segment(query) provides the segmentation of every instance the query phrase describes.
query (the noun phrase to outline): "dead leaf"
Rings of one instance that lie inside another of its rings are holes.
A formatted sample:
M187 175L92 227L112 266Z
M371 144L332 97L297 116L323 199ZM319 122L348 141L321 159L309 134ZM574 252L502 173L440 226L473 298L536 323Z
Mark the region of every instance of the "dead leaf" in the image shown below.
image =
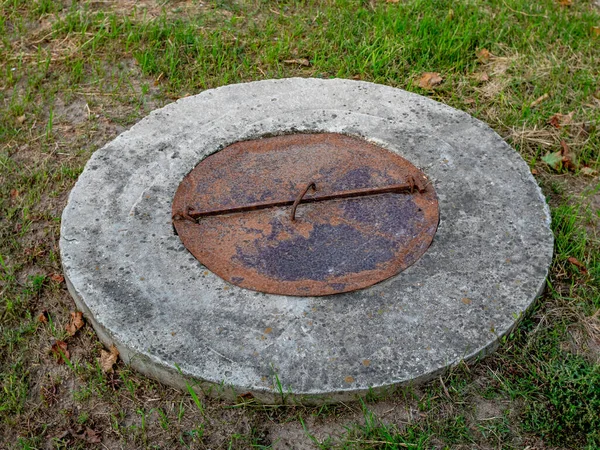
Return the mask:
M99 360L101 368L105 373L113 373L113 366L117 361L119 353L116 347L113 344L110 348L110 351L100 350L101 354Z
M552 153L548 153L540 159L557 171L561 165L568 170L575 170L579 167L575 157L571 151L567 143L563 140L561 140L561 150Z
M561 148L562 162L565 167L569 170L575 170L578 168L578 164L567 143L563 140L561 140Z
M537 169L533 168L532 170L531 168L531 174L535 175L539 174L538 173Z
M550 118L548 121L549 124L555 128L560 128L560 122L559 113L557 113L550 117Z
M492 55L486 48L483 48L476 52L476 55L481 62L487 63L491 59Z
M247 392L247 393L242 394L237 397L241 398L243 400L250 400L254 398L253 394L251 392Z
M574 111L571 112L565 115L560 113L557 113L550 117L548 123L555 128L560 129L560 128L570 124L572 122Z
M471 98L467 98L466 100L465 98L465 104L473 104L475 103L475 99Z
M466 297L465 297L461 299L462 303L466 305L468 305L472 303L472 300Z
M54 440L59 440L63 439L71 433L67 430L64 430L58 434L49 438L49 439Z
M344 381L347 383L352 383L354 382L354 378L352 376L349 376L345 377Z
M596 36L596 37L600 36L600 26L594 26L590 28L592 29L591 30L592 34Z
M64 364L65 360L69 360L70 354L67 348L67 343L63 341L55 341L51 348L52 353L56 359L58 364Z
M442 83L443 79L438 72L426 72L421 75L419 82L419 86L423 89L432 89L436 86Z
M264 330L264 334L269 334L273 331L272 327L268 327Z
M558 3L562 6L571 6L572 4L572 0L559 0Z
M296 59L284 60L283 62L287 64L297 64L303 66L308 67L311 65L309 60L305 58L300 58Z
M487 72L480 72L474 74L477 81L481 82L485 82L489 81L489 76Z
M370 360L366 359L362 361L363 366L367 367L370 366L371 362Z
M99 443L102 441L98 432L88 427L86 430L85 434L86 438L85 440L89 443Z
M532 108L538 105L550 97L548 93L545 93L532 102L531 101L530 107Z
M10 196L13 200L14 199L19 196L19 191L15 189L11 189L10 192Z
M24 115L20 115L22 116L17 117L17 121L19 124L23 124L25 122L26 118L26 116Z
M47 310L43 310L39 315L38 314L37 321L44 324L48 322L48 314Z
M80 311L70 312L70 320L69 324L67 324L65 328L67 332L72 337L80 328L84 326L83 315Z
M586 273L587 271L587 270L584 264L582 263L574 257L570 256L572 257L568 257L567 261L579 268L582 272Z
M581 169L582 174L586 175L587 176L594 176L598 174L598 171L587 166L582 168Z
M50 277L51 279L56 282L61 283L64 281L64 276L60 274L56 273L54 273L50 275Z
M101 439L98 432L86 426L86 430L82 433L79 434L74 432L74 430L70 430L71 435L88 443L100 443Z

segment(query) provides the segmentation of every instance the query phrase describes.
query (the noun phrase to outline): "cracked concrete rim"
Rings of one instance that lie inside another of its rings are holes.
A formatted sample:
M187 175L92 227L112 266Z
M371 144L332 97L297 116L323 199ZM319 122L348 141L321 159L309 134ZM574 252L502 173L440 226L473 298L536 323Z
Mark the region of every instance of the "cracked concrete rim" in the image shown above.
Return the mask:
M229 85L180 100L154 112L98 151L90 159L72 192L62 218L60 249L69 290L106 345L115 343L125 361L146 375L180 388L193 381L197 387L228 398L249 392L263 402L280 402L288 399L308 403L348 400L372 391L379 392L407 383L426 380L455 364L489 352L512 329L543 289L554 247L547 204L526 163L491 128L467 114L421 96L390 87L358 81L295 78ZM207 270L183 246L171 225L171 203L178 184L202 159L236 141L293 132L330 132L359 136L402 156L424 171L433 182L439 199L440 221L432 246L415 264L393 278L364 290L326 297L290 297L253 292L229 284Z

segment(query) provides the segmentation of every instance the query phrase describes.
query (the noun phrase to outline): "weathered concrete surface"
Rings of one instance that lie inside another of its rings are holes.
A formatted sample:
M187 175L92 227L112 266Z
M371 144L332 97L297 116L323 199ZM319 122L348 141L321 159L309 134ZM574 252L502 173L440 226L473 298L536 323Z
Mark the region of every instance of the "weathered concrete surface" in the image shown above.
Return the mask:
M154 112L93 155L72 192L63 216L60 245L63 264L71 293L106 344L115 343L126 361L142 372L173 385L184 386L186 378L226 395L251 392L263 401L281 401L276 379L293 398L306 402L335 401L413 381L427 379L451 365L495 349L499 338L509 332L543 288L554 246L546 203L525 162L489 127L465 113L420 96L386 86L347 80L285 79L226 86L180 100ZM241 139L299 131L344 133L363 137L403 156L421 169L433 180L440 204L440 224L432 245L419 261L395 277L365 290L328 297L287 297L257 293L230 285L205 269L183 247L171 224L171 199L181 179L205 156Z

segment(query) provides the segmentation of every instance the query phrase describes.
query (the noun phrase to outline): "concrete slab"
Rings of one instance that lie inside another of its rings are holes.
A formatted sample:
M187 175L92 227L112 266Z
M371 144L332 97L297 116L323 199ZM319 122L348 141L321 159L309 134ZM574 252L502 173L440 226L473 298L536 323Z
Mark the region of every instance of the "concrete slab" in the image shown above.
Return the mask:
M228 397L249 392L265 402L297 401L312 403L352 399L369 391L382 391L404 383L429 379L450 366L491 351L515 325L543 289L554 246L548 207L526 163L488 126L465 113L423 97L386 86L350 80L281 79L226 86L183 99L154 112L94 154L76 184L63 215L60 244L63 266L71 293L106 345L115 343L125 361L144 374L181 388L192 379L202 389ZM360 291L324 297L294 297L263 294L232 286L207 270L183 247L171 224L171 201L179 183L203 158L238 140L295 132L334 132L363 137L403 156L425 172L434 183L440 206L440 225L431 247L413 266L389 280Z

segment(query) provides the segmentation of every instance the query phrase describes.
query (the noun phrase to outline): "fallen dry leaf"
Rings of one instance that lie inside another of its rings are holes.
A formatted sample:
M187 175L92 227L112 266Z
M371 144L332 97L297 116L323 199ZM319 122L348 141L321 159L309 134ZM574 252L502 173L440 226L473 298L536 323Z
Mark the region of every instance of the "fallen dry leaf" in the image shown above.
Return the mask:
M578 164L567 143L563 140L561 140L561 150L556 152L548 153L540 159L557 171L559 169L561 164L565 168L569 170L575 170L578 168Z
M489 61L492 56L492 54L485 48L483 48L476 52L476 56L477 56L479 60L485 63L489 62Z
M98 432L92 429L88 428L86 428L86 433L85 431L86 438L85 440L89 443L99 443L102 441Z
M489 81L489 76L487 72L481 72L473 74L475 75L475 79L480 82L485 82Z
M568 145L563 139L560 143L561 144L561 148L562 162L565 167L570 170L577 170L578 166L577 162Z
M466 297L465 297L461 299L462 303L467 305L472 303L471 299L470 299Z
M421 75L419 82L419 86L424 89L432 89L436 86L442 83L443 79L439 73L433 72L426 72Z
M67 436L68 436L70 432L67 430L65 430L49 438L51 440L58 440L63 439Z
M572 0L559 0L558 3L562 6L571 6L572 4Z
M354 378L352 376L349 376L345 377L344 381L347 383L352 383L354 382Z
M23 124L25 122L26 118L26 116L24 115L20 115L22 116L17 117L17 121L19 124Z
M72 337L80 328L84 326L83 315L80 311L70 312L70 321L65 328L67 332Z
M598 174L598 171L587 166L582 168L581 169L582 174L586 175L587 176L594 176Z
M579 268L582 272L586 273L587 271L587 270L584 264L582 263L574 257L570 256L572 257L568 257L567 261Z
M240 398L244 400L250 400L254 398L253 394L251 392L247 392L247 393L242 394L238 396Z
M110 348L110 351L101 350L101 354L99 360L101 368L105 373L113 373L113 366L117 361L119 353L116 347L113 344Z
M52 353L56 359L58 364L62 364L70 358L70 354L67 348L67 343L63 341L55 341L51 348Z
M311 65L309 60L305 58L300 58L296 59L284 60L283 62L287 64L296 64L307 67Z
M47 310L44 310L38 315L37 320L38 322L43 323L47 323L48 321L48 314Z
M50 277L51 279L56 282L61 283L64 281L64 276L60 274L54 273L50 275Z
M14 199L19 196L19 191L15 189L11 189L10 192L10 196L13 200Z
M561 115L562 114L558 113L550 117L550 118L548 121L549 124L555 128L558 128L556 129L561 128L559 115Z
M82 433L78 434L79 433L74 432L74 430L70 430L71 435L88 443L99 443L102 441L98 432L86 426L86 430Z
M568 114L564 115L566 114L557 113L550 117L548 121L549 124L555 128L559 129L560 128L570 124L572 122L574 111L573 111Z
M532 108L538 105L550 97L548 93L546 93L544 94L533 101L531 102L530 107L532 107Z
M590 28L593 35L598 36L596 37L600 36L600 26L594 26Z

